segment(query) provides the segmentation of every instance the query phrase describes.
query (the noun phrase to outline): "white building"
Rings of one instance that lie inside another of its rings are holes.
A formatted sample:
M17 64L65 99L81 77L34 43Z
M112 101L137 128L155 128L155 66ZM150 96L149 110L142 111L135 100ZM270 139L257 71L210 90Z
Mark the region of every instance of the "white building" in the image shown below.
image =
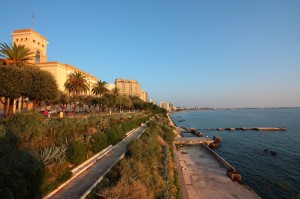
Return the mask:
M173 103L172 105L170 102L160 102L160 107L165 109L169 112L172 112L174 109Z

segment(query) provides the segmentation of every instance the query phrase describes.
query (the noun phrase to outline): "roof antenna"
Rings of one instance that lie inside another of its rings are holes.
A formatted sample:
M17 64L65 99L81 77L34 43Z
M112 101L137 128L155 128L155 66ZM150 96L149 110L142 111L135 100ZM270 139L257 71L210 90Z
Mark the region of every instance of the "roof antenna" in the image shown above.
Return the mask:
M31 21L32 28L34 28L34 19L35 17L34 12L31 12L32 23Z

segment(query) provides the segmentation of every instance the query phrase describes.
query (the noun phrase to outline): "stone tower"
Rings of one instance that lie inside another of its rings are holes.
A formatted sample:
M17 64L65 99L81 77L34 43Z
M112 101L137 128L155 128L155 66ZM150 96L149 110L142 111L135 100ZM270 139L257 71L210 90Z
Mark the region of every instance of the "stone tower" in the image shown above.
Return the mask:
M43 36L34 30L32 29L25 29L21 30L15 30L12 34L14 44L15 43L18 45L24 45L28 48L33 52L34 52L34 59L31 59L33 60L29 62L36 63L47 62L47 46L48 42L46 37Z

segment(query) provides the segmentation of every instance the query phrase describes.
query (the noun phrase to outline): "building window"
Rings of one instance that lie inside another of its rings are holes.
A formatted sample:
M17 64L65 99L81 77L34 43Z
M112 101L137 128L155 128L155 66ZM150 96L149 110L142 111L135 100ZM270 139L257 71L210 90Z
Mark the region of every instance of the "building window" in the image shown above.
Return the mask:
M18 42L18 39L16 39L16 42Z
M24 39L27 41L27 38Z
M33 40L33 43L35 43L35 40Z
M38 51L36 51L36 63L40 63L40 52Z

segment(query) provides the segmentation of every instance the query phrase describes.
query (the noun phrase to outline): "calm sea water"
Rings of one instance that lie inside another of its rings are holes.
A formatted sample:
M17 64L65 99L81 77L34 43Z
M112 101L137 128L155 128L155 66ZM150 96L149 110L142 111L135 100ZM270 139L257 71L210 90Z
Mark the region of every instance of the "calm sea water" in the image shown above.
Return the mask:
M251 109L229 110L199 111L181 112L170 115L177 126L189 128L193 127L198 129L203 132L204 136L210 136L208 137L218 136L222 138L223 142L219 148L214 150L235 167L242 176L244 183L252 188L258 194L263 198L270 199L290 199L295 198L300 199L300 108L295 108L291 109ZM285 127L289 129L285 132L271 132L249 131L207 131L204 129L229 128L232 127ZM277 152L277 156L272 156L269 151L273 151Z

